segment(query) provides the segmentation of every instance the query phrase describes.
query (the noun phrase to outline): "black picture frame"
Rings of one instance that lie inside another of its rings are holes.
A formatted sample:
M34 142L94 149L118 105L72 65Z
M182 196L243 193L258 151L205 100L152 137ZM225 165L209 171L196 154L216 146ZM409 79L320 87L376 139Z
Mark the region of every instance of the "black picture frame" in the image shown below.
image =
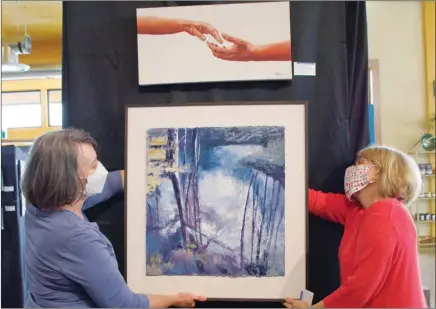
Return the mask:
M304 112L305 126L304 131L305 139L304 144L306 156L305 165L305 182L306 194L305 198L306 202L305 225L305 240L306 252L305 256L306 274L306 288L307 290L308 280L309 261L308 256L309 250L308 239L309 219L308 204L309 174L309 164L308 155L309 151L308 146L308 101L225 101L223 102L197 102L181 103L177 102L149 104L133 104L125 105L125 151L124 155L125 160L124 164L125 168L125 178L124 211L124 243L127 244L127 208L128 164L128 149L127 145L128 135L128 110L136 108L171 107L206 106L232 106L241 105L249 107L249 106L264 105L300 105L304 107ZM232 303L232 306L251 303L249 307L253 307L253 304L260 304L263 306L266 304L282 304L284 299L278 298L260 299L238 298L208 298L205 304L210 303L221 304L218 306L203 306L206 307L222 307L224 303ZM124 264L125 278L127 283L127 264L128 260L127 255L127 245L124 249L125 265Z

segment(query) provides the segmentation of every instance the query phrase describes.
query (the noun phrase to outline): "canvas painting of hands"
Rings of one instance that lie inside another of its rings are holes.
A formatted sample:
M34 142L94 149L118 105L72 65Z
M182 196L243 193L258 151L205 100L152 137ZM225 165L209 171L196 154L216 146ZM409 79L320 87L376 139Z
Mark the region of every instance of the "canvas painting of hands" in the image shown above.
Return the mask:
M290 19L290 3L286 2L268 2L166 7L137 9L138 61L139 85L149 85L214 82L270 80L292 80L291 24Z

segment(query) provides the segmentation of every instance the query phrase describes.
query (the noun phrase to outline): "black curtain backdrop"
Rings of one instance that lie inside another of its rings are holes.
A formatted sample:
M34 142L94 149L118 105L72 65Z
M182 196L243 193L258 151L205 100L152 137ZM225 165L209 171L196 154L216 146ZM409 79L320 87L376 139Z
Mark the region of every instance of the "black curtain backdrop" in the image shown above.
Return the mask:
M25 161L28 155L18 147L10 145L1 147L1 171L2 175L1 200L1 268L0 272L1 276L1 308L23 308L28 289L27 280L27 269L25 265L24 254L25 237L23 209L20 184L21 181L19 161Z
M214 4L223 2L164 1L152 2L115 1L75 2L64 2L63 61L63 126L81 128L91 133L99 144L98 153L100 160L109 170L124 169L125 129L125 104L148 104L176 102L183 103L198 102L248 101L303 100L309 102L309 180L311 188L334 192L343 192L343 181L344 169L354 160L356 152L369 143L369 135L367 113L367 39L365 2L291 2L292 53L294 61L316 63L316 77L304 76L294 76L292 83L274 81L188 84L138 87L136 8L164 6ZM314 292L316 301L326 296L339 286L338 248L342 233L342 227L314 217L310 217L309 230L308 289ZM121 195L102 205L90 210L87 214L89 218L98 222L102 231L113 243L122 273L124 273L124 203ZM230 306L273 307L281 304L259 304L209 303L203 306Z

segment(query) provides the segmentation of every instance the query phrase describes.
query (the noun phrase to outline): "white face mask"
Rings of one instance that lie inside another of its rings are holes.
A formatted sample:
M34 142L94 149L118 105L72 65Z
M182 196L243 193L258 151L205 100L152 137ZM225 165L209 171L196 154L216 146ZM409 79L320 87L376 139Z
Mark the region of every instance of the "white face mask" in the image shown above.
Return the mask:
M86 191L86 195L88 196L95 195L101 193L102 193L108 174L108 172L104 166L103 166L99 161L96 169L93 174L92 174L87 178Z

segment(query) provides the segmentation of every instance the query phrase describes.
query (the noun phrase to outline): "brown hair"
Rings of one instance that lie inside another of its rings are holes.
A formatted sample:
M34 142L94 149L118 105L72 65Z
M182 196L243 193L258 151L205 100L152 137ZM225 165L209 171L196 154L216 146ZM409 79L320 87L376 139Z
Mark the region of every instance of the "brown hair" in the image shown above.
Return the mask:
M22 191L27 200L33 205L38 208L46 210L52 210L58 207L71 204L79 199L83 190L83 185L78 173L78 145L87 143L96 148L96 141L87 133L81 130L73 129L62 129L64 130L55 131L44 134L37 138L32 146L26 163L26 167L22 181Z
M358 154L358 157L367 159L373 163L380 171L380 193L383 198L396 198L402 201L407 205L413 202L418 196L421 189L422 180L417 163L410 156L399 150L390 147L382 146L371 146L361 150Z

